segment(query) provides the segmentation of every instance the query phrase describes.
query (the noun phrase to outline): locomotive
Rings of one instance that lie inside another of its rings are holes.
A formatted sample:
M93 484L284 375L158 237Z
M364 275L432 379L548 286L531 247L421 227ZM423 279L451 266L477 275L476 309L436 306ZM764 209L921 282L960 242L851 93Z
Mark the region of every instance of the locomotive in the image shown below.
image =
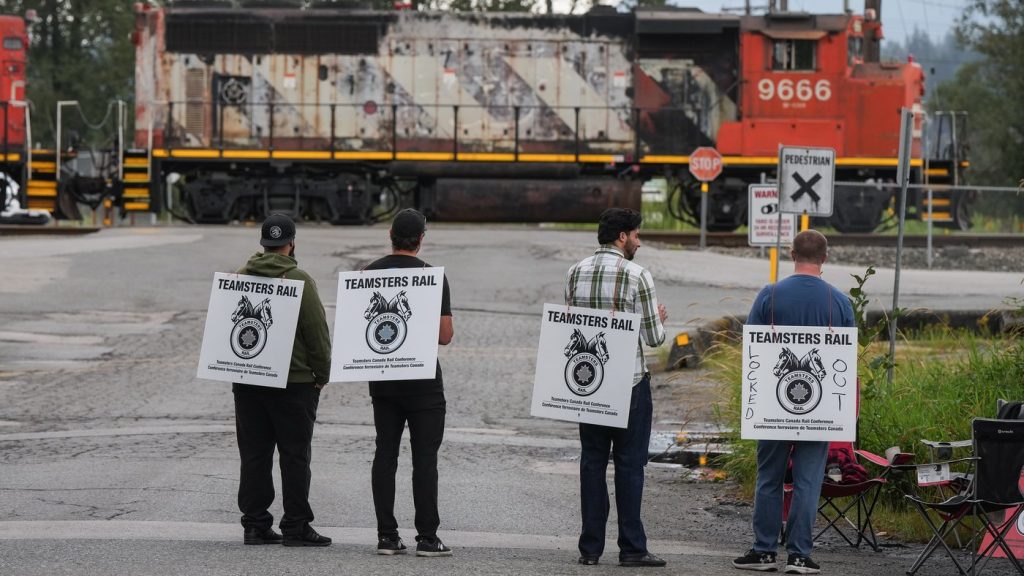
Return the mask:
M638 9L627 13L600 6L583 15L382 11L315 2L289 7L287 1L179 0L164 7L136 3L135 138L120 151L117 175L108 175L114 199L125 212L163 210L170 203L192 221L214 223L261 218L273 211L340 224L374 221L402 206L415 206L436 221L592 221L608 205L639 207L642 182L660 176L671 182L670 209L680 218L693 219L702 192L688 172L689 154L699 146L716 146L723 156L723 174L710 184L708 229L726 231L746 224L747 184L774 177L779 144L836 148L838 182L879 183L895 181L900 108L920 110L925 78L918 64L880 62L880 0L867 0L864 13L827 15L787 12L743 16L705 13L694 9ZM842 231L871 231L881 225L894 193L890 187L838 185L831 225ZM930 147L915 132L912 182L957 183L968 163L958 143ZM969 194L949 191L932 195L933 222L954 227L969 227ZM927 213L925 197L910 198L911 215ZM29 169L28 205L39 202ZM72 177L55 192L76 191Z

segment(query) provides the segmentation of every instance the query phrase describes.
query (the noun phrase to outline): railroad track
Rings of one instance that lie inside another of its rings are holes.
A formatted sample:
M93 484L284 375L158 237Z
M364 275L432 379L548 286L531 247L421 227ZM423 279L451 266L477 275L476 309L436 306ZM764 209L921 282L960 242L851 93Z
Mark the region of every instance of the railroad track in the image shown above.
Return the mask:
M93 233L99 231L99 228L93 227L83 227L40 225L12 225L4 224L0 226L0 236L45 235L83 235Z
M1011 247L1024 248L1024 234L937 234L932 236L932 245L936 247L957 246L980 247ZM829 244L835 246L896 246L897 240L896 235L864 234L829 234ZM700 233L650 230L643 230L640 237L644 240L687 246L699 246ZM748 246L748 238L746 234L726 233L707 233L707 246L744 247ZM922 248L927 246L927 237L923 235L904 236L904 247L917 247Z

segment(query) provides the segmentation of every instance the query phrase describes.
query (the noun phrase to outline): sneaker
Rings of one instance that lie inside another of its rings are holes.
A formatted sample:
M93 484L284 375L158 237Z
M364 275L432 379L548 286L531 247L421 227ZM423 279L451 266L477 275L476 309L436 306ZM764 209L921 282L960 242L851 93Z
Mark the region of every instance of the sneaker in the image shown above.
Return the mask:
M452 549L444 545L442 541L437 536L431 537L417 536L417 545L416 556L432 557L451 556L453 553Z
M377 554L382 555L388 555L405 554L407 549L400 537L396 536L381 536L378 541Z
M329 546L332 542L330 538L323 536L318 533L311 527L307 526L302 534L298 535L285 535L282 544L288 547L322 547Z
M599 562L599 557L595 556L581 555L578 559L578 564L583 565L597 565Z
M792 574L815 574L820 573L820 566L809 557L797 555L790 555L785 569L785 573Z
M776 562L777 560L775 553L761 552L751 549L745 555L734 560L731 564L736 568L746 570L773 572L777 570Z
M648 553L638 557L622 558L621 557L619 565L625 567L662 567L666 566L667 562L654 554Z
M254 528L249 528L244 530L244 545L251 545L281 544L283 539L281 535L277 533L271 528L264 529Z

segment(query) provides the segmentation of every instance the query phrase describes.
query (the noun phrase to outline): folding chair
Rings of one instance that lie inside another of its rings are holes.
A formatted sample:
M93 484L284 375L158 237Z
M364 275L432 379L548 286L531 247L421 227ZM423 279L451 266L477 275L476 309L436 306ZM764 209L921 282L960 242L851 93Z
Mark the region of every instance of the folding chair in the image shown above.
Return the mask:
M957 559L953 551L946 543L946 538L960 526L968 526L970 530L971 563L968 567L973 576L987 564L989 554L997 545L1020 574L1024 576L1024 569L1005 540L1006 533L1014 524L1024 505L1024 495L1019 485L1024 466L1024 420L973 419L972 424L972 443L975 456L944 462L950 464L967 460L973 464L974 472L963 492L941 501L927 501L914 495L907 495L932 531L934 535L906 574L913 575L933 553L942 547L962 575L968 573ZM1016 510L1001 520L1002 530L993 520L991 514L1014 508ZM983 533L991 536L991 542L979 551L975 544ZM928 510L943 520L940 526L933 520ZM972 518L970 526L963 521ZM979 558L983 559L979 567Z
M890 449L888 458L867 451L855 449L852 442L834 442L829 445L830 451L837 450L845 452L849 461L855 461L858 457L881 469L877 475L864 481L846 484L833 482L823 477L818 514L826 523L814 537L815 541L832 529L851 546L859 547L862 542L867 542L875 552L880 551L871 517L879 498L882 488L887 482L890 474L904 466L914 458L913 454ZM788 513L792 495L792 485L788 484L784 486L784 523L788 521ZM850 519L855 513L855 519Z

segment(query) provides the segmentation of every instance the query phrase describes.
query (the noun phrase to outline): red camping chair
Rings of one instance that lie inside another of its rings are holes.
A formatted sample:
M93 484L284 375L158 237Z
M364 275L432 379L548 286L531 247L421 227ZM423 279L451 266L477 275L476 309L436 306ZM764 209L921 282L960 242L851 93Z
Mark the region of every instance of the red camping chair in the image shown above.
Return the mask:
M876 534L870 519L882 489L890 473L903 467L914 458L914 454L888 450L889 457L884 457L862 450L857 450L852 442L831 442L829 446L829 453L838 455L843 477L838 483L824 476L817 513L827 524L812 539L817 540L830 529L836 531L850 546L857 547L865 540L875 552L879 551ZM782 542L786 541L786 527L792 498L793 486L790 481L784 484L783 527ZM870 477L864 467L857 464L857 456L882 470L874 477ZM859 420L859 378L857 382L856 413ZM853 536L844 532L844 528L853 530ZM851 520L852 513L856 514L855 520Z
M834 442L829 445L830 455L839 454L844 479L836 483L827 476L823 478L818 514L827 523L813 538L817 540L831 529L841 536L850 546L857 547L863 542L867 542L875 552L879 551L876 534L870 519L889 474L914 458L912 453L894 452L890 459L862 450L856 450L852 442ZM784 485L783 518L784 522L783 537L785 541L785 529L792 497L793 485L788 483ZM856 464L858 457L879 468L880 472L875 477L869 477L864 468Z

